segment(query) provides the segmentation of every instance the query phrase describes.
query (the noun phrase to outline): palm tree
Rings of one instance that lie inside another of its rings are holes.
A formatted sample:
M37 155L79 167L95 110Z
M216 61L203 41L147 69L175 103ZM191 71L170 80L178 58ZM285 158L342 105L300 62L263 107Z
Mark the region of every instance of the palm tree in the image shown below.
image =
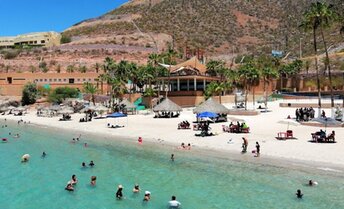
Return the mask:
M317 41L316 32L319 26L319 20L316 7L317 7L317 3L312 3L311 6L308 11L307 11L303 14L303 18L302 22L300 26L306 30L312 30L313 36L314 57L315 66L317 79L318 103L318 115L320 118L321 108L321 96L320 81L318 65L317 43Z
M206 98L208 98L215 95L219 96L219 101L221 105L221 95L222 93L225 89L226 88L225 83L221 82L211 82L207 87L205 93Z
M241 80L245 89L245 110L247 110L247 102L248 92L254 84L259 78L260 75L258 70L257 69L253 64L251 60L250 62L245 63L239 67L238 73ZM253 90L253 98L254 98L254 88ZM254 103L254 99L253 99L253 103Z
M101 65L99 63L95 63L94 67L96 72L97 73L98 73L100 68L101 68Z
M69 73L73 73L75 69L75 66L73 65L68 65L66 71Z
M168 87L169 88L170 82L171 66L173 64L173 60L177 54L176 50L175 52L174 49L170 47L166 53L165 53L164 57L167 58L168 58L168 63L170 66L169 70L168 71L168 83L167 85ZM168 91L169 89L168 89L167 89L165 93L165 94L166 99L168 95Z
M91 94L91 99L94 105L95 105L95 95L98 91L97 87L95 87L97 86L91 83L87 82L83 84L83 88L85 93Z
M267 87L272 79L274 79L278 78L278 74L277 70L270 65L266 65L262 68L261 69L261 75L263 78L263 85L265 101L264 100L265 106L265 110L267 110L268 96Z
M331 100L331 104L332 112L331 116L334 117L334 98L333 91L332 78L330 61L328 53L327 44L325 40L324 31L325 28L331 27L336 20L337 20L337 16L333 9L333 5L329 5L325 3L317 2L316 4L318 19L319 17L319 27L321 34L322 39L324 46L326 58L325 61L325 67L327 67L328 71L330 87Z

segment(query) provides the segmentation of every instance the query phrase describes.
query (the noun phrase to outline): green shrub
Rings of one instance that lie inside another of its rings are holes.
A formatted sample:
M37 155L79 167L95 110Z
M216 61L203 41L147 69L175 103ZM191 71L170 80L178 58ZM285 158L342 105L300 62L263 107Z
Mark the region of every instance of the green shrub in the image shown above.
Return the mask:
M36 84L32 83L28 83L24 86L22 94L22 105L27 105L34 104L36 101L36 97L37 99L38 92Z
M59 104L63 102L66 98L77 98L79 94L79 90L75 88L65 87L59 87L55 89L49 94L48 100L51 102L55 103L59 103Z
M62 34L60 42L62 43L60 44L70 43L71 41L71 37L67 36L63 34Z

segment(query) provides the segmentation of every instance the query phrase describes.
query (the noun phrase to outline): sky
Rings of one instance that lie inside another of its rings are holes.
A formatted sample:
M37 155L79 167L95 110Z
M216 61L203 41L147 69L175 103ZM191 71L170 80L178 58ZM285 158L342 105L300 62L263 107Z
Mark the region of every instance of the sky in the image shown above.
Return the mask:
M74 24L86 19L97 17L110 11L116 8L129 0L0 0L0 36L11 36L24 33L35 32L52 31L61 32Z

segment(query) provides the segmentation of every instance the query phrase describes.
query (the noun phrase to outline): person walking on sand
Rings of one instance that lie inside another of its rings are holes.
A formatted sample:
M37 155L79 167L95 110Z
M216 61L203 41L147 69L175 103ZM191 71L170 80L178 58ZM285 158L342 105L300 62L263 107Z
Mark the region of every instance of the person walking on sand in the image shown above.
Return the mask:
M254 157L259 157L260 155L260 146L258 142L256 142L256 156Z
M243 141L242 147L243 149L242 148L242 153L246 153L247 151L248 144L248 140L244 137L242 137Z

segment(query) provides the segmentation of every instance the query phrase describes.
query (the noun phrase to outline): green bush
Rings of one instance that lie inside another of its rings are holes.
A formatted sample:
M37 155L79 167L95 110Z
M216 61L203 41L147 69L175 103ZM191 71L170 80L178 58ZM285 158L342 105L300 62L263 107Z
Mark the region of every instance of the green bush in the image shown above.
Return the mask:
M59 104L63 102L66 98L77 98L79 94L79 89L67 87L59 87L55 89L49 94L48 100L51 102L55 103L59 103Z
M60 39L61 44L70 43L71 41L71 37L67 36L63 34L62 33L61 41Z
M20 51L18 50L5 50L0 53L3 54L5 60L6 59L12 59L16 58L19 54Z
M35 83L29 83L24 86L22 94L22 105L28 105L33 104L37 101L36 100L38 93L37 87Z

